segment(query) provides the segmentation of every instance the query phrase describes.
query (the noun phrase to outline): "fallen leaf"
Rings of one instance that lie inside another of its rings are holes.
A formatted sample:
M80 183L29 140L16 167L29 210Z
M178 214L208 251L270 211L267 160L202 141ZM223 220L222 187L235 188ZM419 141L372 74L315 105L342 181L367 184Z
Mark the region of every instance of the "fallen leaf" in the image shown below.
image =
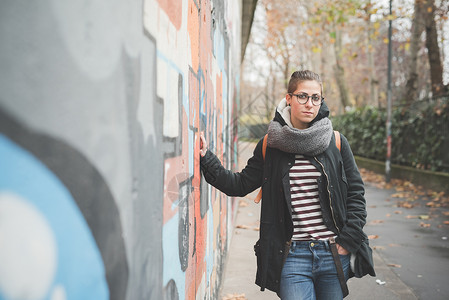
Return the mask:
M427 215L421 215L420 214L419 219L428 220L429 218L429 216Z
M409 195L406 193L396 193L394 194L393 194L389 197L396 198L405 198Z
M371 224L380 224L385 222L382 220L374 220L369 223Z
M390 189L394 186L390 183L389 183L385 185L386 190L387 189Z
M251 229L251 227L246 225L236 225L236 228L243 229Z
M407 208L409 209L414 207L415 205L409 202L403 201L399 201L401 202L398 202L397 206L400 207Z
M449 211L448 211L441 212L444 214L442 215L449 216Z
M236 225L236 228L241 229L245 229L257 231L261 230L258 228L260 227L253 227L246 225Z
M242 207L247 207L248 205L248 203L244 200L240 200L239 202L239 206Z
M368 237L371 241L371 239L376 239L380 237L377 235L369 235Z
M245 294L230 294L226 295L226 296L221 299L223 300L247 300L247 297L246 299Z
M402 214L402 211L396 210L398 211L393 212L396 214Z
M421 222L420 225L420 227L427 228L431 227L431 224Z
M443 224L448 225L449 225L449 221L444 221Z
M414 219L419 218L419 216L409 215L407 215L406 218L409 219Z
M401 268L401 265L397 264L388 264L386 265L390 267Z

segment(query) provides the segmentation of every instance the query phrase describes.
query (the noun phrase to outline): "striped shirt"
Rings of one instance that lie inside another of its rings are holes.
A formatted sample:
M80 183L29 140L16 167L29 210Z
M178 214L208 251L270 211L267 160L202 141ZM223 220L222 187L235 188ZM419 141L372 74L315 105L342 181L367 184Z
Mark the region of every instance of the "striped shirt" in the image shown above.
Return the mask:
M311 164L308 159L301 155L295 155L295 165L290 170L290 178L291 201L294 230L292 240L298 241L321 240L327 239L336 235L324 225L318 193L318 187L317 180L322 174Z

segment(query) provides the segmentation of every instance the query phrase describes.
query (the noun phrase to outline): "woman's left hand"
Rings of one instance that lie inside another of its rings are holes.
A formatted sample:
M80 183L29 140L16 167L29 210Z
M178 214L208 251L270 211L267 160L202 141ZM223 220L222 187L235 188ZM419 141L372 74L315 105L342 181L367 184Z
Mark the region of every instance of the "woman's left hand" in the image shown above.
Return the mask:
M349 251L348 251L344 248L338 244L336 244L337 250L339 255L348 255L349 253Z
M207 150L207 142L204 136L204 134L202 131L200 134L200 154L203 158L206 154Z

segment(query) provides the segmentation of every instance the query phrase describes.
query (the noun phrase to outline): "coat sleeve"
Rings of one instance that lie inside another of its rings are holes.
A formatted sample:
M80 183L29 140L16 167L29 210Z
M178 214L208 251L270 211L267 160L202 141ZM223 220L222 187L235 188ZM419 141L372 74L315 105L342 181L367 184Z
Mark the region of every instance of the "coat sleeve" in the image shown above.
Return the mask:
M367 237L363 230L367 216L364 184L357 166L349 144L346 138L341 134L342 144L341 153L343 160L344 169L347 179L348 186L346 200L346 222L340 232L336 240L336 242L351 253L356 253Z
M241 197L246 195L261 186L262 181L264 160L262 154L262 145L263 139L261 139L256 146L253 152L253 156L249 159L245 168L240 172L233 172L224 168L218 157L209 150L207 151L205 156L200 159L201 170L207 182L224 193L229 196L237 196Z

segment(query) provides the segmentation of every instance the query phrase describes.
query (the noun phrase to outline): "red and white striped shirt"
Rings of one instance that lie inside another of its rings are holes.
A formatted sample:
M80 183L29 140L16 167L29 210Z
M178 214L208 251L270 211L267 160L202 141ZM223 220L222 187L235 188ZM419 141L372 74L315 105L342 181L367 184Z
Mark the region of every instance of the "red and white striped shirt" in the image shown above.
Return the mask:
M321 240L325 240L336 235L326 227L323 220L318 193L318 188L317 179L322 175L310 161L302 155L295 155L295 165L290 170L290 180L291 198L292 214L294 230L292 240L298 241Z

